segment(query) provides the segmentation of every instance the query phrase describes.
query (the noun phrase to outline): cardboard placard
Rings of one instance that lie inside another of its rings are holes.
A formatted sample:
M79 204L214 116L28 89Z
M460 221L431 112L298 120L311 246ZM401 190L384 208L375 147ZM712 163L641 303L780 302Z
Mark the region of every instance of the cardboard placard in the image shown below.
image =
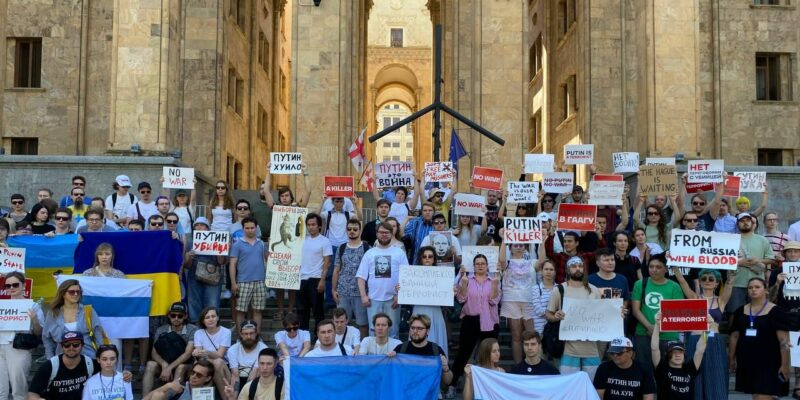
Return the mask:
M20 248L2 247L0 250L0 274L5 274L15 271L25 274L25 260L26 248Z
M567 230L584 231L594 231L596 222L597 209L597 205L579 204L563 203L559 205L557 219L557 228L561 231Z
M172 189L194 189L194 168L167 167L163 167L163 178L164 176L163 188Z
M800 367L800 332L790 331L789 334L789 338L791 346L790 351L790 362L792 367Z
M489 272L492 274L496 272L499 258L499 248L495 246L462 246L462 267L470 274L474 272L473 260L476 255L481 254L487 257Z
M294 152L270 152L270 174L298 174L302 173L302 153Z
M307 208L290 207L275 205L273 211L270 240L268 248L269 253L266 270L266 286L270 288L300 289L300 269L303 253L303 245L306 227L305 223L308 212Z
M645 160L645 165L675 165L675 158L673 157L647 157Z
M324 192L325 196L330 198L341 197L349 198L354 196L354 180L352 176L324 176Z
M31 297L32 286L33 280L26 277L24 285L24 292L23 297L26 299L30 299ZM4 286L5 282L5 278L0 277L0 300L5 299L10 299L10 296Z
M508 194L507 201L512 204L525 203L537 203L538 199L539 186L539 182L515 181L509 181L507 184L507 190Z
M227 256L229 252L231 243L230 233L227 231L203 231L193 230L192 251L197 255Z
M724 160L690 160L687 167L688 175L687 183L723 183L724 164Z
M543 173L554 172L555 159L553 154L524 154L524 173Z
M483 196L479 195L463 193L458 193L454 195L454 215L462 215L482 217L484 216L484 208L486 203L486 199Z
M386 188L407 187L414 186L414 173L411 162L391 161L387 162L382 162L374 165L374 170L376 178L376 184L378 188Z
M624 326L622 316L623 299L580 299L565 297L563 303L564 319L560 322L559 339L566 340L610 341L618 337L624 336Z
M708 331L708 326L707 315L708 303L706 299L670 300L663 299L660 304L661 310L661 331L665 332Z
M552 172L543 174L542 186L542 190L549 193L571 193L574 185L573 174L569 172Z
M723 196L732 197L740 197L740 178L735 176L725 176L724 179Z
M455 177L455 171L451 162L426 162L424 168L424 178L425 182L452 182Z
M639 168L639 152L618 152L612 154L612 160L614 168L614 173L634 173L638 172Z
M599 180L595 179L590 182L588 191L589 195L588 204L593 205L613 205L615 206L623 204L622 196L624 192L625 182L621 180ZM615 175L621 178L623 176Z
M788 298L787 293L792 292L797 293L800 289L800 262L791 262L785 261L781 263L782 267L782 271L787 274L784 284L784 296Z
M31 326L30 318L28 312L33 306L33 301L29 299L15 300L8 299L10 300L0 300L0 331L28 331Z
M593 156L594 144L586 144L582 145L564 145L564 160L566 165L570 165L593 164Z
M760 193L765 191L766 177L766 172L734 172L734 176L739 177L740 179L740 192L745 193Z
M472 185L474 188L490 190L501 190L502 186L503 170L501 169L490 168L475 166L472 172Z
M503 241L508 244L515 243L542 243L543 239L543 235L541 227L542 222L539 218L525 217L504 217L504 224Z
M646 165L639 168L638 181L638 185L641 195L649 196L658 195L672 195L677 193L677 178L675 166L661 165Z
M691 194L696 193L700 193L714 190L714 183L686 183L685 188L686 192Z
M212 385L211 387L204 387L192 388L191 395L192 400L214 400L215 396L215 389Z
M670 250L668 261L668 266L715 269L736 270L738 263L738 254L741 238L739 234L671 229Z
M406 265L400 267L399 276L399 282L398 303L404 305L414 305L453 306L454 297L453 278L453 268L449 266L430 266Z

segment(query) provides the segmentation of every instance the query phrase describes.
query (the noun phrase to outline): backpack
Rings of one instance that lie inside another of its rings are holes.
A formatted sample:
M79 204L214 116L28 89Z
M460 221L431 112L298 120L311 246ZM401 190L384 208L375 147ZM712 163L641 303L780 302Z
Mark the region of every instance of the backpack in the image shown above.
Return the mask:
M48 382L47 386L49 387L52 382L56 377L60 367L60 355L57 355L50 358L51 367L51 371ZM89 377L93 376L94 368L93 361L89 358L81 355L86 365Z
M153 346L160 356L169 363L171 363L178 359L185 351L187 343L177 332L170 331L161 335L160 335L154 343Z
M553 322L549 321L545 325L542 336L542 348L546 353L555 358L560 358L564 354L565 342L559 339L560 321ZM564 289L563 284L558 284L557 287L560 294L560 309L563 309L564 295Z
M274 393L275 400L279 400L284 382L284 377L280 376L276 376L276 379ZM256 394L258 386L259 377L257 376L250 384L248 396L248 400L256 400Z
M332 211L328 211L327 214L325 230L326 235L326 237L330 226ZM344 210L343 211L344 215L345 214L346 221L350 220L349 212Z
M113 192L111 196L112 200L112 205L111 209L113 210L115 207L115 206L118 196L116 192L114 194ZM130 202L132 204L134 203L135 199L134 195L132 193L128 193Z
M336 255L339 260L339 261L340 266L343 262L343 258L342 257L343 253L346 249L347 243L343 243L343 244L339 246L338 250ZM366 253L368 249L369 250L370 246L367 242L362 240L361 248L363 253Z

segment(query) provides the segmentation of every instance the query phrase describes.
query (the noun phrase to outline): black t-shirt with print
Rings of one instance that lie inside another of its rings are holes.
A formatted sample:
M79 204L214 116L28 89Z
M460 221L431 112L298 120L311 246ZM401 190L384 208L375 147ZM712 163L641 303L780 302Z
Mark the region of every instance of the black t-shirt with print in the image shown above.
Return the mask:
M404 354L417 355L424 356L445 355L443 349L435 343L428 341L426 346L421 347L417 347L410 343L408 345L406 350ZM400 353L403 346L402 344L396 346L394 350L396 353Z
M603 400L633 400L642 399L645 394L655 394L655 383L652 375L646 372L637 362L633 362L630 368L624 369L619 368L613 361L608 361L601 364L597 369L593 383L596 389L605 391Z
M698 374L698 372L693 361L685 362L681 368L675 368L670 366L665 357L659 363L655 373L658 391L658 399L690 400L694 398L694 393L695 379Z
M59 359L60 365L57 373L52 382L48 385L48 381L52 371L52 366L49 360L42 365L32 380L29 391L37 394L45 399L72 400L81 400L83 387L85 383L90 377L86 367L86 363L83 356L75 369L68 369L63 362L63 355ZM99 364L93 360L94 374L100 371Z
M530 365L524 359L522 362L516 365L509 370L509 374L526 375L559 375L560 371L551 364L545 360L541 360L538 364L534 365Z

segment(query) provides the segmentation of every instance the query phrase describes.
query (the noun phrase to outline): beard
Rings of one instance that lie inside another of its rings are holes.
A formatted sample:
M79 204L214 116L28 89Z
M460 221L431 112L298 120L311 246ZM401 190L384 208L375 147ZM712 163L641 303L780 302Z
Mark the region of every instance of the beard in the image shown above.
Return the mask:
M257 340L255 339L240 339L241 343L245 348L249 349L255 347Z
M754 226L750 225L743 227L740 224L739 228L739 232L742 233L748 233L752 231L753 231L753 227Z
M74 202L75 208L79 209L83 208L84 202L83 203L83 198L80 197L72 201Z
M582 281L584 276L584 274L581 270L580 272L576 272L569 275L569 277L571 280L578 281Z
M416 344L420 344L424 342L426 339L426 337L424 336L421 336L417 337L413 337L412 336L411 341Z
M384 237L379 237L378 239L378 243L382 246L388 246L391 242L391 236L390 236L386 239L382 238Z

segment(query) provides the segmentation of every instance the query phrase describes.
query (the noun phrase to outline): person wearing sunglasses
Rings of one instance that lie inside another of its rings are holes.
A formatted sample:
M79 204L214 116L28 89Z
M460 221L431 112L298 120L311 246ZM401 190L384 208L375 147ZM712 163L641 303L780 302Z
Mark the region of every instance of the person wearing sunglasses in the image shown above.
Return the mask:
M2 216L6 218L10 218L13 222L17 224L23 221L28 221L32 220L32 216L25 210L25 199L23 195L17 193L12 195L10 200L11 208L9 212Z
M231 191L227 182L223 180L216 181L214 192L210 194L207 205L211 213L207 212L211 226L211 231L227 231L233 221L233 213L235 206L234 200Z
M54 217L55 225L54 223L55 229L52 233L51 231L51 236L61 235L75 233L71 226L72 214L71 210L65 207L61 207L57 209Z
M82 400L103 400L110 399L133 400L133 396L131 383L125 381L122 373L115 370L115 368L119 354L117 347L113 345L103 345L98 348L97 356L96 360L100 367L100 372L92 376L86 381L83 390Z
M152 198L152 186L147 182L143 181L138 184L137 188L140 198L137 200L127 209L126 222L136 219L146 221L153 215L158 215L158 210L155 202Z
M217 374L215 365L206 359L198 359L193 364L189 374L189 379L184 384L182 378L177 377L172 381L155 390L143 398L143 400L166 400L170 399L177 400L192 400L192 389L212 387L214 380ZM220 392L224 393L224 387Z
M230 232L232 243L242 239L245 235L244 229L241 222L246 218L253 216L250 202L245 199L239 199L236 204L235 209L235 221L230 226L228 230ZM256 220L256 238L260 241L262 238L262 231Z
M46 315L42 336L45 349L45 356L50 358L62 351L60 339L65 332L74 331L81 333L84 343L81 353L91 359L95 357L95 350L102 342L105 332L100 322L99 317L92 307L81 305L82 289L78 280L68 279L60 284L53 299L50 304L50 310ZM91 322L91 326L87 326L87 321ZM91 312L89 316L85 314Z
M274 334L274 338L281 355L281 360L291 357L302 357L311 350L310 335L309 331L300 329L299 319L296 314L289 312L283 319L284 331L279 331Z
M27 376L30 370L32 358L30 349L18 349L13 346L16 333L41 335L41 322L45 320L40 305L34 302L32 308L27 312L31 322L30 329L22 332L6 331L0 332L0 399L8 399L10 394L15 399L23 399L27 395L28 389ZM14 271L7 274L3 283L3 287L7 296L14 300L24 299L25 285L25 278L22 273Z
M347 222L347 231L348 241L340 246L334 259L333 280L332 279L333 298L337 305L343 309L348 319L354 319L359 328L360 336L365 338L368 334L368 318L366 309L361 302L356 279L356 274L362 259L370 246L367 242L361 239L361 224L359 220L352 219Z
M86 189L86 179L82 176L73 176L71 182L70 190L70 194L64 195L59 201L59 207L67 207L73 204L73 199L71 195L71 190L75 188ZM84 202L89 203L93 197L90 196L85 196Z
M192 355L194 348L194 334L199 329L196 325L188 323L187 306L181 302L175 302L170 307L167 314L169 322L157 328L154 337L151 358L147 363L145 372L142 378L142 393L145 397L153 390L155 378L163 382L169 382L185 375L191 365Z
M171 232L173 240L178 240L182 243L182 248L186 248L186 242L187 238L182 226L180 223L180 219L178 215L174 212L168 212L164 218L164 221L166 230Z
M640 362L635 361L636 354L631 341L625 337L619 337L611 341L607 353L612 360L601 363L593 379L593 384L600 399L604 399L606 392L610 393L608 398L619 398L617 393L631 393L624 398L653 400L656 391L656 387L653 373L643 368Z

